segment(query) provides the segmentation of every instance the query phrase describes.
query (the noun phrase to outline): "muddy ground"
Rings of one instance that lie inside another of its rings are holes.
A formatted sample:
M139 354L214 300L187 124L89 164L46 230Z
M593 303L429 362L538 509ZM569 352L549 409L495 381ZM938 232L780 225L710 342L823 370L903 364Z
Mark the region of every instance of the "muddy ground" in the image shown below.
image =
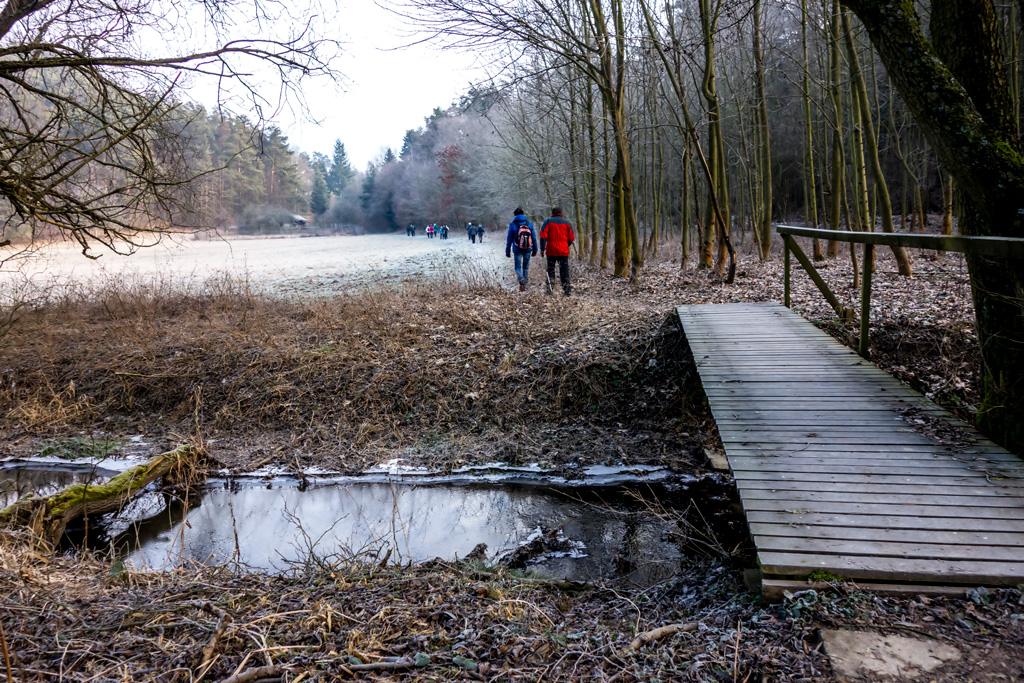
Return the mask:
M530 290L519 294L496 239L474 247L455 235L449 244L389 237L387 256L353 258L373 236L294 239L281 249L300 256L275 260L275 247L261 244L266 264L291 263L304 271L262 275L204 271L187 281L155 271L39 289L21 280L5 291L28 302L1 341L0 457L89 451L92 445L154 453L182 442L203 444L218 467L238 474L271 464L287 470L355 472L396 458L443 472L467 463L537 464L567 476L589 464L668 464L680 473L700 472L717 438L672 308L683 303L782 300L781 263L759 264L745 245L735 284L725 284L712 272L679 268L677 248L650 259L640 284L632 286L595 267L575 263L573 297L544 293L536 262ZM1022 680L1024 605L1020 589L938 599L877 597L848 585L767 605L743 586L744 554L696 552L674 580L651 587L553 585L491 567L443 563L399 570L359 558L311 563L287 577L202 567L159 576L134 572L101 557L53 559L0 543L0 595L6 595L5 637L14 654L15 680L231 680L327 680L359 676L380 680L578 680L823 681L856 680L833 670L820 639L821 628L848 627L951 644L963 655L920 676L919 681ZM915 256L916 277L900 279L888 254L879 254L873 305L872 349L879 364L969 419L976 408L976 349L965 266L957 255ZM839 325L809 280L795 271L794 308L850 344L856 331ZM822 274L849 306L857 301L848 257L822 264ZM637 634L675 622L689 626L629 649ZM307 248L319 254L308 263L300 254ZM885 680L868 672L860 680Z

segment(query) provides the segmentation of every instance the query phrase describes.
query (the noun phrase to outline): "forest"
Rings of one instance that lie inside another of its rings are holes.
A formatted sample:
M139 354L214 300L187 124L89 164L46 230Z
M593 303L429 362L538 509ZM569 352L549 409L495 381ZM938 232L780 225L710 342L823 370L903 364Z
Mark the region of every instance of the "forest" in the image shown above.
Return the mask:
M771 252L771 222L783 221L837 229L953 232L955 183L892 82L859 20L848 10L830 3L741 4L713 2L670 4L656 10L639 2L621 6L622 33L613 74L591 73L583 46L572 52L570 33L584 31L586 19L579 16L580 26L562 26L566 39L546 44L540 25L508 42L517 59L496 80L478 86L447 108L437 108L420 129L407 131L401 151L385 150L343 191L332 190L330 221L363 223L372 231L390 231L411 223L484 221L489 225L503 225L511 206L521 202L537 216L557 202L570 207L581 228L582 254L622 275L669 239L680 242L702 267L724 259L725 245L713 246L717 214L741 242L749 237L765 259ZM1021 122L1020 11L1015 3L995 6L1014 130ZM468 41L499 29L478 24L459 3L423 3L419 22ZM815 258L837 255L834 245L815 245ZM325 177L334 163L325 155L315 155ZM610 103L600 89L610 78L616 84ZM901 261L901 270L909 274L912 264Z

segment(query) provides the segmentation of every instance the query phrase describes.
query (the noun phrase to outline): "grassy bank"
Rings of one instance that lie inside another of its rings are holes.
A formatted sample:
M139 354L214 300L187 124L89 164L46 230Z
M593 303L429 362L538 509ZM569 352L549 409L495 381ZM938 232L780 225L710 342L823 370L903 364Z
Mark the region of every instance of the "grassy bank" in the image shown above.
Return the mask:
M6 380L0 390L0 414L7 432L35 439L82 431L167 436L198 435L221 461L241 469L266 460L349 469L400 456L442 468L483 461L566 463L617 460L643 462L669 454L684 458L700 449L683 417L681 335L662 310L610 299L549 297L536 290L524 296L483 279L363 291L326 298L293 302L259 294L224 278L189 291L106 288L52 302L25 313L5 340Z

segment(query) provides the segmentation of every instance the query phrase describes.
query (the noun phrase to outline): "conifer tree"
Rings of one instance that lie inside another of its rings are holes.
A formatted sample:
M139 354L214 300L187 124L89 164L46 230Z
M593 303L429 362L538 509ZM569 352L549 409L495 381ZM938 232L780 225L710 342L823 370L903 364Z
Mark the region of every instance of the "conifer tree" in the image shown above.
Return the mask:
M339 140L335 141L331 168L326 178L327 185L330 192L336 196L340 195L354 175L354 169L352 168L345 149L345 145Z
M324 175L319 167L315 167L313 184L310 199L310 209L318 217L324 214L329 207L330 195Z

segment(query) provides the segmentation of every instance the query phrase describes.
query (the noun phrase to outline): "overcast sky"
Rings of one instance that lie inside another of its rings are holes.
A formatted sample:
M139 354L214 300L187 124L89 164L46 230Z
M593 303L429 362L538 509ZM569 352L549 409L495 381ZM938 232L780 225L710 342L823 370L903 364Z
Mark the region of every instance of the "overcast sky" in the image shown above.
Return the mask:
M398 153L406 130L420 127L435 107L445 108L466 91L471 81L482 78L483 72L475 66L475 55L441 50L438 44L420 44L402 49L395 49L412 41L402 20L391 13L376 6L372 0L340 0L338 37L343 43L344 53L335 66L348 80L340 92L327 82L310 82L304 91L312 113L321 125L302 120L286 110L274 119L297 149L310 153L317 151L330 155L336 138L343 142L353 166L360 170L384 147L390 146Z

